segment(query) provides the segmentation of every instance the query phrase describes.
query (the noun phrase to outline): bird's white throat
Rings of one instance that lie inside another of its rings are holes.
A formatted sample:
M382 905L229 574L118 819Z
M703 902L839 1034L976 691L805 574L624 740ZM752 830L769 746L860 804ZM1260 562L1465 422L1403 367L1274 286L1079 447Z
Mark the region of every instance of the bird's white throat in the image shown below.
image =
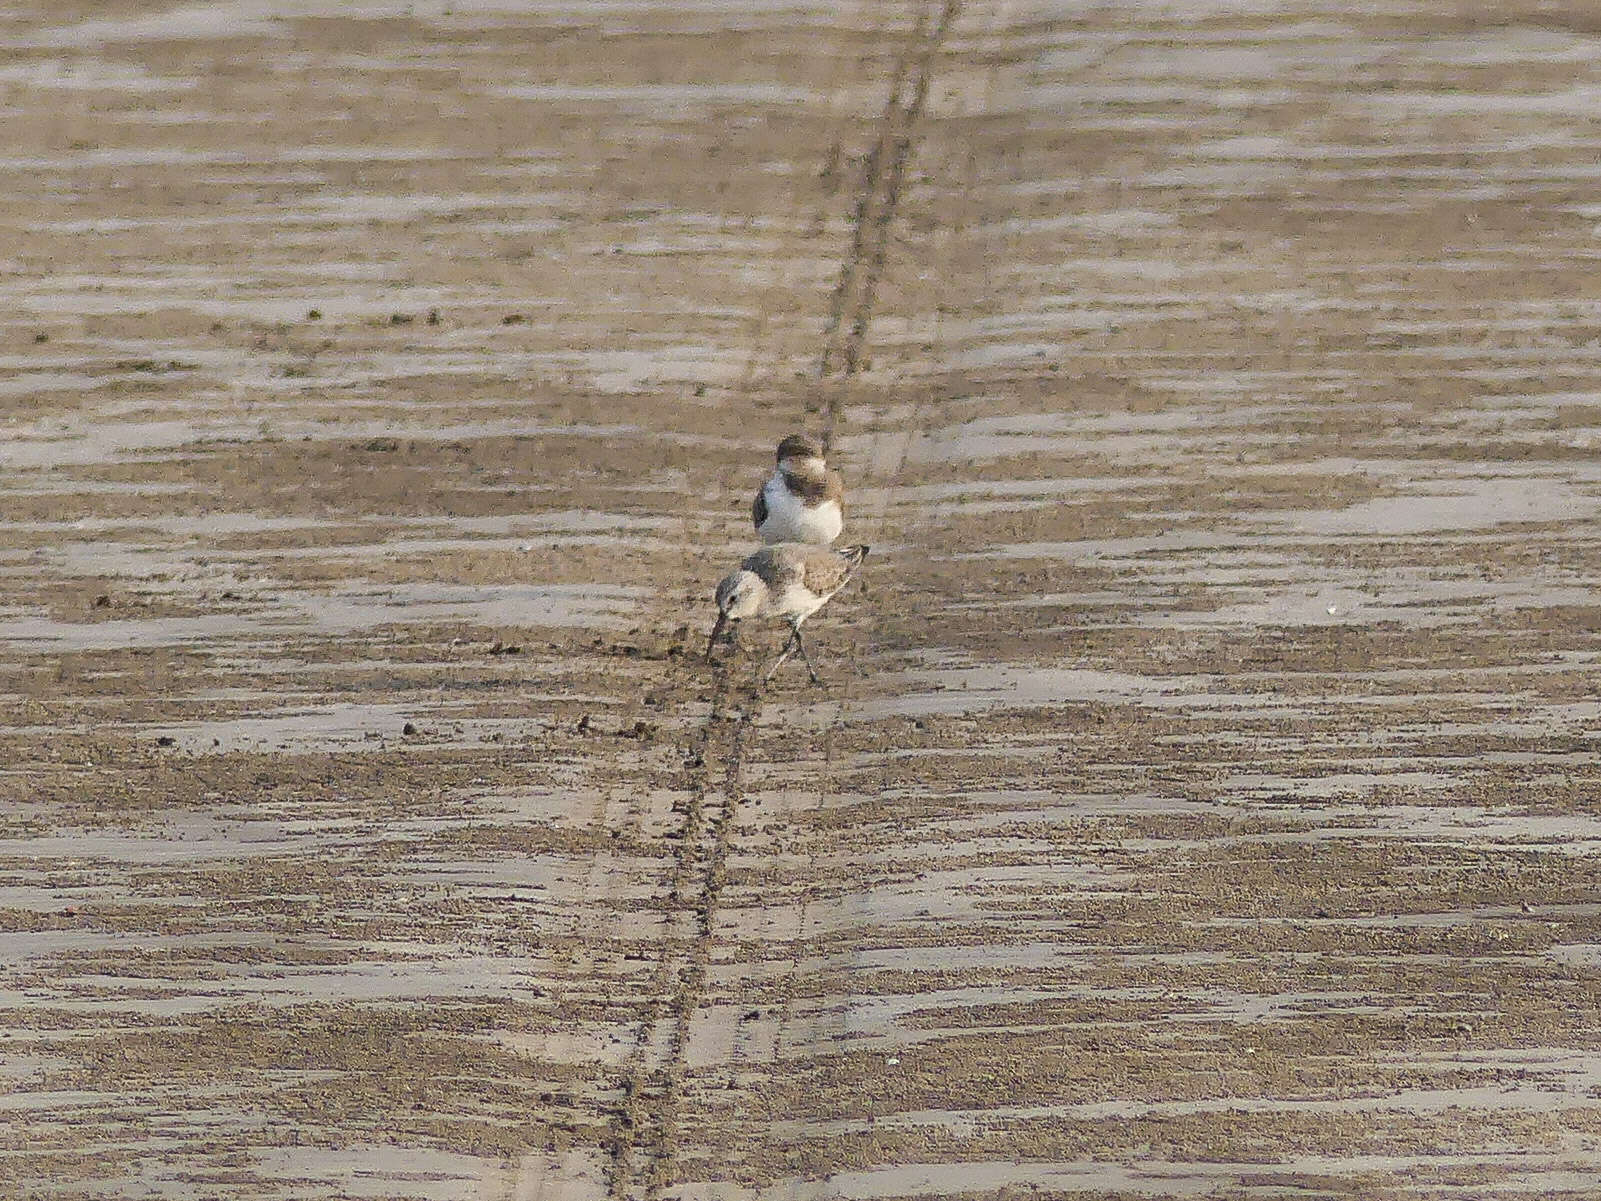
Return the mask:
M838 537L843 527L843 515L840 505L832 499L809 505L789 490L782 475L775 475L763 489L768 515L761 528L762 538L768 542L793 541L827 546Z
M804 456L791 456L778 461L780 470L795 475L807 478L823 478L826 474L826 460L820 457Z

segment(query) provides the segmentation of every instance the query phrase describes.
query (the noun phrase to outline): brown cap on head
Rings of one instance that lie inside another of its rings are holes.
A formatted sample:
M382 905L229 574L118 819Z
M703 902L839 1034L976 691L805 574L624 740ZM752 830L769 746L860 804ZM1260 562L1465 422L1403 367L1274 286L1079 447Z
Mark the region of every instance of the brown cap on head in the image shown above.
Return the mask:
M776 454L777 461L782 461L787 458L821 458L825 455L820 444L808 435L796 434L787 437L779 444Z

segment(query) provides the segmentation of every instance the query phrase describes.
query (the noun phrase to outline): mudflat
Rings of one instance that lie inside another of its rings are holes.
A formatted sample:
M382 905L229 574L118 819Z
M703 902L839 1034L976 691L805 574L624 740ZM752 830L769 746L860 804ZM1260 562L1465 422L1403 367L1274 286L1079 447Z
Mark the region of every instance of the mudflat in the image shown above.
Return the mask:
M1601 1165L1601 688L1601 392L1596 11L1578 3L1338 4L686 3L23 3L0 15L0 1191L3 1197L539 1199L1593 1197ZM803 428L827 439L848 484L845 541L873 545L863 576L806 627L822 689L796 663L759 686L783 627L751 628L716 666L702 661L714 582L753 546L746 508L781 436Z

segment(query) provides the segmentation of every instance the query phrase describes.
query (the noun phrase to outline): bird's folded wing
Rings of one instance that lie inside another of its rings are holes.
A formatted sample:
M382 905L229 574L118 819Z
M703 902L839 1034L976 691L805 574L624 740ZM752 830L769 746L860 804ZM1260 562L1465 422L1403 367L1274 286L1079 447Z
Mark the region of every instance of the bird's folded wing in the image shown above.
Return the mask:
M842 587L849 577L851 566L848 561L833 552L825 551L819 554L807 556L802 565L802 584L816 595L828 595Z
M752 516L753 524L758 530L766 522L769 513L764 486L756 494L752 503Z

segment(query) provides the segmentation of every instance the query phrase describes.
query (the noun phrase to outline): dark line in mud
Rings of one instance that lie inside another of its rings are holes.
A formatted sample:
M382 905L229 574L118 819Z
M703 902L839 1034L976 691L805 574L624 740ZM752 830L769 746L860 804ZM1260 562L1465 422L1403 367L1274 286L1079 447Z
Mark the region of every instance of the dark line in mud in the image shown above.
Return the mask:
M718 673L710 714L692 738L685 761L689 773L683 822L678 832L669 891L662 908L670 924L692 911L695 917L694 933L683 939L670 927L664 937L630 1064L619 1088L621 1098L606 1143L611 1161L607 1195L656 1197L668 1183L674 1161L678 1095L690 1025L705 985L706 967L730 839L731 819L743 794L740 776L745 746L745 733L759 711L761 690L755 684L738 696L745 702L732 720L725 713L732 690L729 666ZM707 823L708 800L715 794L709 765L715 728L732 723L720 805L713 819ZM666 1053L658 1066L650 1067L651 1049L664 1019L673 1022Z
M744 797L741 776L745 747L745 735L760 707L760 693L753 688L732 728L721 804L710 826L710 845L703 878L704 884L696 911L697 937L680 978L680 987L670 1006L674 1022L668 1059L659 1073L661 1091L648 1172L645 1181L645 1198L654 1201L669 1183L676 1158L676 1135L680 1089L683 1077L685 1056L693 1016L703 995L721 888L725 878L732 819Z
M685 817L678 837L664 910L669 926L653 976L634 1051L619 1087L621 1095L606 1144L611 1160L607 1191L613 1197L639 1196L654 1201L672 1183L684 1061L694 1015L702 998L735 812L743 799L742 770L748 732L760 712L763 689L754 683L736 694L744 702L731 720L726 709L733 696L729 666L718 673L709 716L689 743ZM897 62L878 134L864 159L863 179L854 209L851 245L842 263L825 328L819 373L827 378L836 359L843 361L842 379L857 372L915 137L913 132L926 102L932 63L960 8L960 0L943 0L931 28L932 7L921 9L915 34ZM732 721L718 811L708 823L707 814L714 791L709 764L716 727ZM839 420L843 399L837 390L826 409L823 439L830 446ZM652 1052L664 1020L673 1023L660 1063L652 1067ZM696 927L686 946L671 924L693 911Z
M862 185L854 211L851 245L842 263L826 323L818 373L823 378L847 379L858 372L886 257L890 231L897 215L907 166L916 142L915 130L926 104L933 62L961 8L961 0L944 0L932 28L928 24L929 8L922 11L912 46L899 62L874 142L865 157ZM843 391L834 389L826 409L823 436L825 449L831 447L843 403ZM910 79L910 95L904 94Z
M827 376L837 334L847 307L847 299L854 283L858 267L864 260L870 208L878 190L885 144L882 129L868 151L863 163L863 179L853 211L851 244L841 264L840 272L831 299L828 317L824 329L824 344L819 369L819 375ZM899 96L907 63L903 57L898 63L892 82L885 115L880 118L880 126L884 125L899 106Z

